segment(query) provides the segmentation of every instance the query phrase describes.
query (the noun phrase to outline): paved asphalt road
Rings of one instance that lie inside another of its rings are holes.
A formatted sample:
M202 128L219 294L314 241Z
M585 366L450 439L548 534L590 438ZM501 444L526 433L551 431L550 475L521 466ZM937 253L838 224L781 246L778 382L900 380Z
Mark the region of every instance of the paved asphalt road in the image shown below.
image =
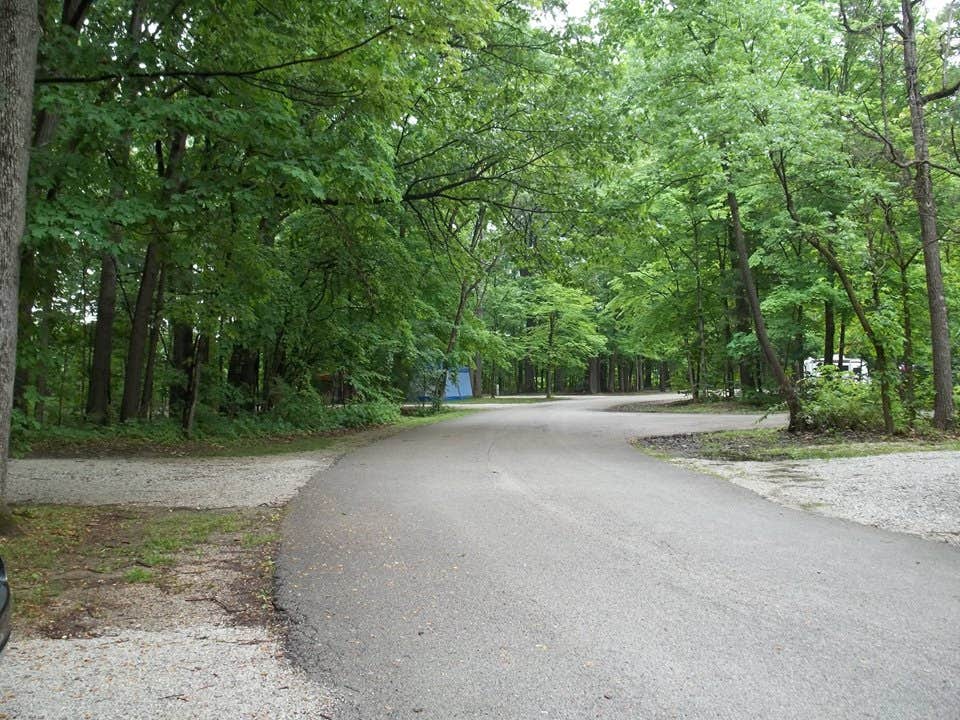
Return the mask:
M638 435L750 426L753 417L603 412L619 400L605 397L496 409L404 432L349 455L306 487L289 509L278 569L278 602L292 617L291 650L306 670L342 698L336 718L411 718L576 719L716 718L745 719L923 718L960 719L960 551L941 544L780 507L736 486L647 457L625 442Z

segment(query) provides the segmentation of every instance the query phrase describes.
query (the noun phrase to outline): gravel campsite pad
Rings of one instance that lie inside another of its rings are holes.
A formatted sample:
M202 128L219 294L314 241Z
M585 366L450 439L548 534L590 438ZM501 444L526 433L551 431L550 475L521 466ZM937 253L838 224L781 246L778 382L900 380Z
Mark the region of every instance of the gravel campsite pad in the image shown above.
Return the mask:
M57 503L90 505L121 504L157 505L179 507L217 508L284 504L315 474L327 468L335 461L337 453L309 452L263 457L132 459L122 458L68 459L22 459L9 462L8 497L11 502Z
M109 718L219 718L272 719L301 718L313 720L325 717L333 701L285 660L275 637L264 628L198 625L161 631L124 630L92 638L67 641L42 639L12 644L0 664L0 717L27 720L71 720Z
M11 461L8 489L16 511L34 515L70 513L70 506L100 506L74 512L88 518L75 527L58 526L54 531L78 536L71 546L68 568L59 570L60 595L51 598L41 618L14 617L14 634L0 662L0 719L72 720L87 718L328 718L332 702L327 692L289 664L281 651L282 632L257 583L273 574L268 558L272 527L243 526L247 531L216 534L149 567L136 564L103 574L101 552L114 559L136 540L137 517L146 527L172 512L191 517L280 516L272 507L281 506L314 475L329 467L341 453L318 451L269 456L232 458L84 459L32 459ZM14 576L14 590L25 602L31 581ZM13 572L17 559L6 558Z
M910 533L960 546L960 452L915 452L823 460L759 461L736 461L684 458L674 461L685 466L718 475L778 503L889 530Z

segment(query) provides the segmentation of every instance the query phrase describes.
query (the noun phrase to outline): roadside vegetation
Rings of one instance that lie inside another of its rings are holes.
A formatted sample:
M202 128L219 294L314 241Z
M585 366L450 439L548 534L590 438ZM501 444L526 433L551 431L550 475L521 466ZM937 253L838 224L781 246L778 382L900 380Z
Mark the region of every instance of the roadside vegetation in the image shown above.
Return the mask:
M445 408L439 413L408 413L394 404L373 404L353 404L345 408L321 409L319 416L308 422L298 422L276 417L232 419L213 416L201 418L193 437L185 437L177 423L169 419L159 419L149 422L101 426L86 424L23 428L15 437L13 448L15 457L166 456L248 456L349 448L369 441L369 430L383 429L386 433L464 415L467 410Z
M766 461L826 459L927 451L960 451L960 435L949 435L934 431L902 438L892 438L881 432L857 431L845 431L829 433L815 432L791 432L773 429L754 429L640 438L634 441L635 446L647 453L667 459L678 457L734 461Z

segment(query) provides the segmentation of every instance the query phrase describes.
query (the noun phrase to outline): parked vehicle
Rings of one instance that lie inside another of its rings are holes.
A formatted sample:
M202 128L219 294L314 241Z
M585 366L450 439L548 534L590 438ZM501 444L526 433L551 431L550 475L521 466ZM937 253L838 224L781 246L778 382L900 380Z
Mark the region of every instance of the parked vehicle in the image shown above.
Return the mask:
M844 357L841 363L840 355L834 355L833 366L843 373L849 373L853 379L860 381L869 382L870 378L868 365L866 361L860 358L852 357ZM804 370L804 375L808 377L819 377L821 373L820 369L824 364L822 358L808 358L803 362Z
M2 558L0 558L0 651L2 651L8 640L10 635L11 596L5 568Z

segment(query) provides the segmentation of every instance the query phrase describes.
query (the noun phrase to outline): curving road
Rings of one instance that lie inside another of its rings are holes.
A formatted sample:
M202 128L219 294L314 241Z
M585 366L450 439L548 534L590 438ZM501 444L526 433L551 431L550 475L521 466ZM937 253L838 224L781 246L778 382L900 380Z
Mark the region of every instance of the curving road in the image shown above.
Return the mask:
M341 698L336 718L644 719L649 718L880 718L960 719L960 552L948 546L780 507L716 478L695 474L641 454L626 442L637 435L750 426L755 417L616 413L603 410L624 401L610 396L488 410L399 434L347 456L308 485L290 505L278 567L278 602L291 616L290 648L300 664Z

